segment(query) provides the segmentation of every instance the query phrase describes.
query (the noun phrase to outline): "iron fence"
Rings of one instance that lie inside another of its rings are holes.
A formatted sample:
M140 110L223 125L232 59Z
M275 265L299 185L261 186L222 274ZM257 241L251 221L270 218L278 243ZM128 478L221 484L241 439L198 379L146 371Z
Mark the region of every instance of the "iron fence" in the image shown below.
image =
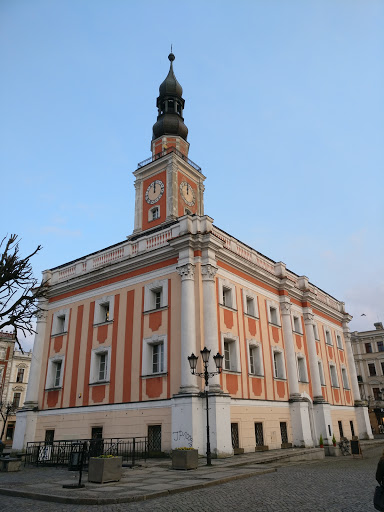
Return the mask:
M104 455L122 456L123 464L133 466L139 460L146 460L148 456L148 437L132 437L130 438L100 438L84 440L28 442L26 447L25 464L30 464L38 466L68 466L73 458L73 454L78 452L80 445L86 444L86 448L84 460L84 465L88 464L89 457Z

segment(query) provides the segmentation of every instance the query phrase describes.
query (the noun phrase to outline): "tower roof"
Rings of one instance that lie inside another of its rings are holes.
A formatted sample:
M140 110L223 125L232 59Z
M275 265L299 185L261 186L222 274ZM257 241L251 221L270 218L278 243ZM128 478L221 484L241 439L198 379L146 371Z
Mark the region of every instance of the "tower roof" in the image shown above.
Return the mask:
M159 88L159 96L156 103L158 110L157 122L153 126L153 140L164 135L171 135L180 136L187 141L188 129L184 123L182 115L185 101L182 97L183 90L176 78L173 68L173 62L176 56L171 52L168 57L170 64L170 68L167 76L161 84Z

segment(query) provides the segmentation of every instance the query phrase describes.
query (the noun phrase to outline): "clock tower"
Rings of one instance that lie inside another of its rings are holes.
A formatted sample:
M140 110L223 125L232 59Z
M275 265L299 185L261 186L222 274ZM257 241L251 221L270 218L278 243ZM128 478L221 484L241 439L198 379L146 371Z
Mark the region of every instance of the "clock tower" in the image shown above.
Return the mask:
M159 88L159 96L156 103L158 111L157 120L153 127L153 135L151 143L152 157L138 164L138 169L134 172L136 193L135 202L135 218L134 233L145 231L170 222L185 215L204 215L203 193L205 177L202 173L200 167L188 158L189 145L187 141L188 129L184 123L183 113L185 101L182 97L182 88L175 76L173 68L174 54L168 56L170 63L169 73Z

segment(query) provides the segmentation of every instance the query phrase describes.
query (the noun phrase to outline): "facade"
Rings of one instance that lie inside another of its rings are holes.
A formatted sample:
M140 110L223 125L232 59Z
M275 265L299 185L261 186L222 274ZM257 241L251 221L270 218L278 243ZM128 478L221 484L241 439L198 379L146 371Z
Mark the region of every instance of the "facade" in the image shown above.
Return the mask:
M15 338L13 333L0 332L0 407L4 408L8 404L13 403L14 411L22 407L25 399L32 354L31 352L23 352L15 349ZM16 419L16 414L12 410L12 414L7 417L5 424L0 416L0 438L6 445L12 445Z
M359 332L356 331L351 333L351 340L360 392L361 397L368 402L369 415L372 428L375 433L384 432L384 330L382 322L378 322L374 324L375 330Z
M332 435L371 437L367 408L361 404L348 328L350 318L343 304L310 283L307 277L291 273L283 262L274 262L217 227L204 212L204 176L199 166L189 159L188 130L183 120L184 100L173 70L174 55L170 54L170 71L159 89L157 121L154 126L150 158L140 163L134 173L136 194L134 232L126 241L45 272L43 277L50 280L49 298L41 305L47 311L38 320L30 382L25 406L18 416L14 448L23 447L27 441L42 441L48 436L57 440L88 439L93 436L114 437L147 436L165 452L177 447L192 446L205 454L205 403L201 394L203 382L191 373L187 357L206 347L214 354L224 354L223 372L209 380L211 448L214 457L229 456L238 448L253 452L256 447L315 446L321 434L326 442L331 443ZM201 371L201 358L197 370Z

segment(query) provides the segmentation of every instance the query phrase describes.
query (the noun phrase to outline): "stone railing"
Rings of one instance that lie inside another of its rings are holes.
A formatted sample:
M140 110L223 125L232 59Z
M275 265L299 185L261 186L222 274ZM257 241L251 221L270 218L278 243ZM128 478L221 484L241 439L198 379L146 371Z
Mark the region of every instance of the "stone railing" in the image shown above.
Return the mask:
M177 224L172 227L148 236L144 236L138 240L134 241L129 241L123 242L117 246L86 257L63 267L52 270L51 284L62 282L110 264L137 256L137 255L154 249L159 247L168 245L169 240L179 235L180 230L180 226Z

